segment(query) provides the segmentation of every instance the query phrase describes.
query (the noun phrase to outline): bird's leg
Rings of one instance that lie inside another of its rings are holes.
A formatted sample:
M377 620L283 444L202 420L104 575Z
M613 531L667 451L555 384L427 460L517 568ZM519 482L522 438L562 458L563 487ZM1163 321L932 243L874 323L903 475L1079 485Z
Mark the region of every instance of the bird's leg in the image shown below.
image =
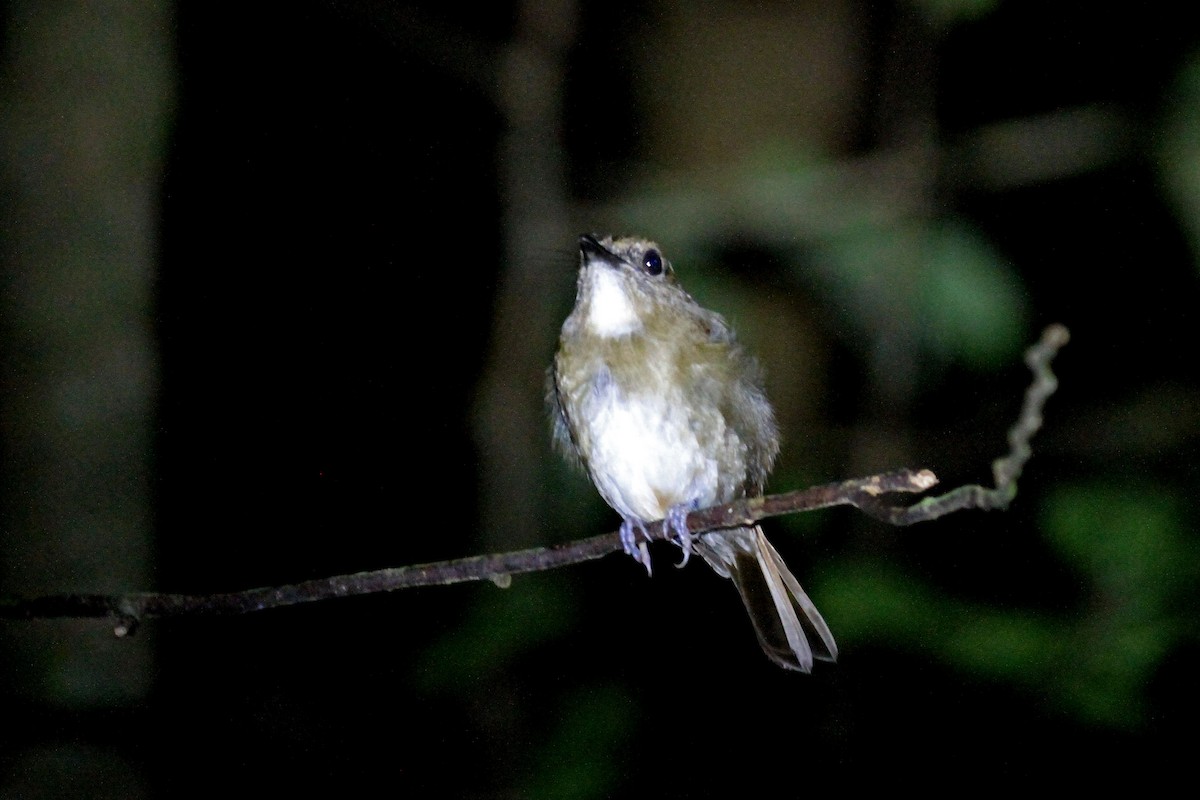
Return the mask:
M690 512L699 508L699 501L694 499L693 501L676 504L669 509L664 523L666 536L671 537L673 532L675 540L681 548L683 555L681 562L676 567L681 568L686 565L692 552L692 545L695 537L689 532L687 524L687 517Z

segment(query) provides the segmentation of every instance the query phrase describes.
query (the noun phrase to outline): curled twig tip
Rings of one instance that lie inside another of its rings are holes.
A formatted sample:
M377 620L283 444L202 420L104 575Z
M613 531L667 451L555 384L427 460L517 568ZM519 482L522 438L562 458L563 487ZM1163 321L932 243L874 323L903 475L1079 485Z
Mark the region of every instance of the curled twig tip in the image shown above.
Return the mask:
M1053 323L1044 330L1041 341L1045 344L1056 349L1061 348L1069 342L1070 338L1070 333L1067 327L1059 323Z

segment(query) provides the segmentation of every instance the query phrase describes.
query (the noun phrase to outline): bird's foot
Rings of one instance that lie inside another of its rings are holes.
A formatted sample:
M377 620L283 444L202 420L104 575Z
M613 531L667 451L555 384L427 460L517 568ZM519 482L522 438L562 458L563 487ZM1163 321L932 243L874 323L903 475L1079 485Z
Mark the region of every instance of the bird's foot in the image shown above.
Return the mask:
M630 556L637 562L645 566L648 575L652 575L651 562L647 544L648 536L644 523L640 520L625 517L620 527L620 538L624 552ZM639 540L635 527L642 534Z
M664 522L665 532L668 537L673 539L681 548L683 554L682 559L676 566L681 569L687 564L693 549L693 543L695 536L688 530L687 519L689 513L700 507L697 500L676 504L670 508Z

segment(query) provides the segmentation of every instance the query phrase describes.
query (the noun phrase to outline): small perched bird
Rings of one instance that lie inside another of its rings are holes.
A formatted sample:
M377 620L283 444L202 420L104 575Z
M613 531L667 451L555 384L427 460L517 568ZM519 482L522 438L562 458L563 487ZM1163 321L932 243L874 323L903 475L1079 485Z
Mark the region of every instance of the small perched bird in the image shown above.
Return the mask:
M575 306L563 324L557 352L547 378L556 445L585 469L604 500L622 516L621 537L625 551L650 571L645 524L661 518L683 551L682 567L694 549L717 573L734 581L747 608L759 640L768 656L782 667L810 672L814 658L835 661L838 649L822 617L757 525L692 535L686 528L689 511L760 494L779 449L778 429L755 360L743 351L723 317L700 306L677 282L672 268L653 241L583 235Z

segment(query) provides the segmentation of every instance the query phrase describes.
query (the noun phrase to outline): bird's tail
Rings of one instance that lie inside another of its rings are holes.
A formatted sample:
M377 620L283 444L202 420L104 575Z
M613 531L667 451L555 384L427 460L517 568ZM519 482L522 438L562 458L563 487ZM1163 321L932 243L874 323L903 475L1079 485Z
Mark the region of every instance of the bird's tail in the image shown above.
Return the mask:
M836 661L838 651L832 635L820 614L772 545L768 542L759 525L703 534L694 542L694 548L718 574L733 580L742 598L764 651L776 663L785 668L811 672L814 659Z

